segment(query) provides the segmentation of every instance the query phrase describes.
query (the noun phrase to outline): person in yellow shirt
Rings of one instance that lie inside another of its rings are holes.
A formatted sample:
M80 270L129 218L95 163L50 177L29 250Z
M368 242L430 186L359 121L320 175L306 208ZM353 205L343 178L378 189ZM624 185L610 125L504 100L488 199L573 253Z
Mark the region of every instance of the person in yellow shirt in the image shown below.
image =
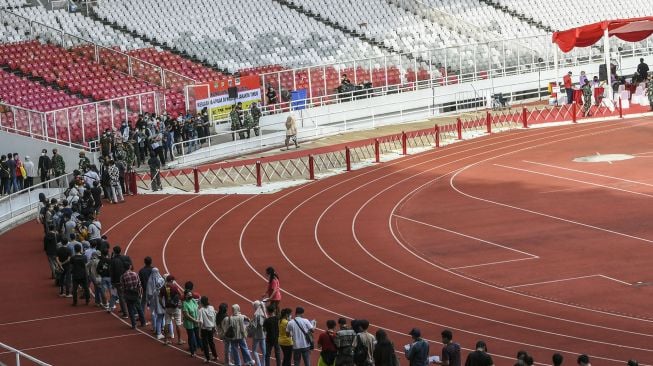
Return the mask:
M293 341L291 336L285 331L291 315L292 311L290 308L285 308L281 310L279 324L279 335L278 342L282 350L283 355L283 359L282 366L291 366L292 357L293 349Z

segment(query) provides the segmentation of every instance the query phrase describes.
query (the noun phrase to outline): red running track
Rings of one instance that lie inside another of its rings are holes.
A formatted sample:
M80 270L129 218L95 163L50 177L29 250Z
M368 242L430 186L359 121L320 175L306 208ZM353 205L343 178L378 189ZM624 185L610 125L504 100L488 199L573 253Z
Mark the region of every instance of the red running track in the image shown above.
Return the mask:
M212 302L240 303L246 313L252 314L247 303L259 298L265 289L264 268L272 264L280 274L286 307L304 306L323 329L325 321L339 316L368 318L374 327L386 328L398 349L408 341L407 331L416 325L432 343L431 354L439 354L439 332L447 326L466 353L479 338L486 341L497 365L512 365L517 350L523 349L532 354L538 364L548 364L553 352L561 352L571 364L579 353L588 353L594 365L615 365L633 357L643 365L653 365L653 311L648 308L653 277L647 270L653 253L653 229L646 220L652 212L653 176L647 168L653 156L652 127L643 119L514 131L464 142L267 195L140 196L131 198L127 204L107 207L101 217L112 243L121 244L137 264L148 254L163 273L173 273L180 282L191 279L200 293L208 295ZM50 285L38 226L31 222L2 236L1 279L6 296L0 316L0 340L54 364L73 364L82 360L106 365L122 361L164 364L196 364L181 351L164 347L144 333L133 332L116 318L88 307L72 308ZM575 163L573 158L608 153L631 154L633 159L608 163Z

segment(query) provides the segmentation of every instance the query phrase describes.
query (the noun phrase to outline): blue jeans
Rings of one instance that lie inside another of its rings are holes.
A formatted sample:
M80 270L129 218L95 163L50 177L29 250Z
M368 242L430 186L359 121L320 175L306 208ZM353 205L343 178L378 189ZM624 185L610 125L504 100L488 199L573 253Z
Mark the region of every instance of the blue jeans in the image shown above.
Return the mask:
M230 342L231 348L231 352L233 359L234 364L237 366L241 365L240 360L238 353L238 349L239 347L245 364L251 364L252 361L248 347L245 339L235 339Z
M105 296L104 287L101 280L101 284L95 284L97 283L93 282L94 291L95 303L98 304L106 305L107 301Z
M299 366L301 362L302 357L303 358L305 366L310 366L310 352L311 352L309 348L301 348L299 349L293 349L293 365L295 366Z
M194 355L198 347L199 348L200 347L200 343L199 328L194 328L190 329L186 329L188 338L188 341L189 351L191 355Z
M163 330L165 315L164 313L160 314L157 313L153 311L152 314L152 323L154 324L154 328L157 336L162 334Z
M251 352L256 361L257 366L263 366L259 357L259 354L256 352L258 347L259 348L262 355L262 359L265 360L266 356L266 344L265 339L253 339L252 348Z
M128 312L132 328L136 328L136 314L138 314L140 320L141 326L145 327L146 323L144 314L140 305L140 300L135 300L133 301L126 301L127 307Z

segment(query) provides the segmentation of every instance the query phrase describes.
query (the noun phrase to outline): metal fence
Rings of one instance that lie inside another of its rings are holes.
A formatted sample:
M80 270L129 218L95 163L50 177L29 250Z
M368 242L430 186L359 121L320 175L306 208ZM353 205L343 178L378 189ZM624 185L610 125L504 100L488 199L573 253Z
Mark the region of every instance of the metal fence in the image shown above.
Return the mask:
M13 354L15 356L14 361L15 366L27 365L50 366L51 365L25 353L21 351L7 345L3 343L0 343L0 348L1 348L7 351L7 353ZM2 363L3 365L6 363Z
M132 95L91 103L74 106L46 112L32 110L0 102L0 129L22 135L76 147L87 148L90 142L96 140L105 129L118 129L123 121L135 122L139 114L145 112L158 114L162 111L161 107L163 96L161 92L154 91L145 93Z
M570 67L603 62L603 50L597 46L577 48L566 54L561 52L550 40L550 35L544 35L511 39L491 40L480 43L434 49L423 51L388 55L263 73L260 74L263 91L271 87L277 94L278 104L273 106L265 100L271 109L287 108L290 104L291 90L306 89L308 107L347 101L337 89L344 74L356 85L367 84L373 92L383 94L443 86L555 69L555 61L557 53L559 68ZM653 44L650 37L639 43L613 42L613 53L619 58L639 57L653 54ZM370 89L359 89L358 92L368 93Z
M29 188L26 188L6 196L0 197L0 222L5 222L21 215L31 212L37 208L39 204L38 197L40 193L44 193L47 199L56 198L60 198L68 187L73 178L73 174L70 173L59 177L51 179L45 182L40 182Z

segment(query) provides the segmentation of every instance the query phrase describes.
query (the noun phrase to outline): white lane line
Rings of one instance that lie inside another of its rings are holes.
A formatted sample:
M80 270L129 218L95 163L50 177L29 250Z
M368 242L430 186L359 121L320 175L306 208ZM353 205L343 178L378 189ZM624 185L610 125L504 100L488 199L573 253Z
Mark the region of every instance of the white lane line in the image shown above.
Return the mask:
M566 278L547 281L536 282L518 285L508 286L504 288L511 289L532 286L543 284L557 283L560 282L571 281L581 279L598 277L616 282L630 286L632 286L630 283L623 281L607 276L600 274L595 274L593 275L581 276Z
M539 259L539 257L535 256L536 257L526 258L521 258L517 259L507 260L478 264L462 266L455 267L451 267L448 269L452 270L456 270L472 268L480 267L485 266L495 265L508 263L522 261L537 259Z
M567 281L571 281L575 280L588 278L599 277L599 275L595 274L594 275L580 276L560 279L545 281L529 283L517 285L509 286L505 286L506 289L511 289L523 287L533 286L543 284L557 283Z
M36 318L24 320L9 322L4 323L0 323L0 326L12 325L26 323L41 321L45 321L50 320L63 318L70 317L79 316L98 313L100 312L104 312L104 310L96 310L98 311L93 311L77 313L62 315L46 317Z
M131 334L126 334L114 336L103 337L67 342L53 344L26 348L18 349L21 351L28 351L47 348L51 348L65 346L94 342L107 340L128 337L141 335L138 333L129 333ZM0 355L14 353L10 351L0 352Z
M653 187L653 184L646 183L639 181L632 180L623 178L606 175L591 172L580 170L559 166L550 164L531 161L527 160L523 160L523 162L543 166L549 167L557 169L575 172L589 175L612 179L630 183L647 186Z
M538 256L533 254L522 251L499 244L459 232L435 225L410 218L401 215L395 214L391 214L395 217L408 221L433 228L453 234L477 241L493 246L500 247L500 248L519 253L528 257L531 259L539 258Z
M611 280L625 285L632 286L632 284L621 280L616 279L612 277L606 276L602 274L599 275L599 276L609 280Z
M170 195L155 201L124 217L113 225L103 232L103 234L107 234L109 232L121 223L137 214L142 211L152 206L172 197L171 195Z
M500 164L493 164L494 166L501 167L507 169L530 173L533 174L545 176L562 180L572 181L572 182L584 184L607 189L619 191L632 194L637 195L653 198L653 194L649 194L625 189L602 184L595 183L576 179L560 176L552 174L535 171L506 165Z

